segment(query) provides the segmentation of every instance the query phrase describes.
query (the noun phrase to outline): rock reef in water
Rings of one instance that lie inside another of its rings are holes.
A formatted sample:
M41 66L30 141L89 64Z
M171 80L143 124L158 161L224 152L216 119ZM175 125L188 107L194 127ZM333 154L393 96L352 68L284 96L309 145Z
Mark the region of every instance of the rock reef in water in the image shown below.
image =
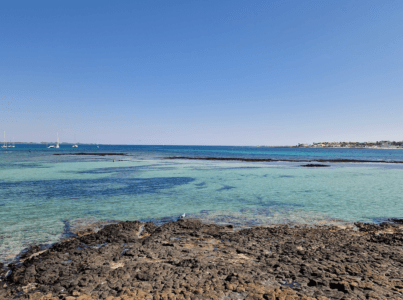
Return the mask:
M174 160L174 159L195 160L220 161L232 161L255 162L295 162L299 163L304 162L310 162L331 163L386 163L399 164L403 164L403 161L372 160L365 160L343 159L320 159L302 160L286 159L254 158L218 157L195 157L175 156L170 157L165 157L165 159L169 159Z
M356 223L356 227L341 228L334 226L313 227L301 226L288 226L256 227L249 229L235 230L230 226L207 225L195 220L184 219L158 227L152 223L143 223L136 221L108 225L98 232L80 232L78 236L54 245L49 249L36 252L39 248L32 248L20 264L8 265L9 270L1 271L0 299L54 300L59 299L71 300L100 299L117 300L140 299L287 299L403 299L403 235L399 224L384 223L380 225Z
M304 165L301 165L301 167L330 167L330 165L316 164L308 164Z
M52 155L61 156L68 155L85 156L131 156L126 153L97 153L85 152L82 152L78 153L55 153Z

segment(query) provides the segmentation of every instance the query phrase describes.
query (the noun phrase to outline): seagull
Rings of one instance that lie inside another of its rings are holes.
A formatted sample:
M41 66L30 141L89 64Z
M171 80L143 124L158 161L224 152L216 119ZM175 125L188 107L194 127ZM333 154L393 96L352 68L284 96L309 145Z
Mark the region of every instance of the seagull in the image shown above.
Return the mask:
M186 213L182 214L179 218L180 219L184 219L186 215Z

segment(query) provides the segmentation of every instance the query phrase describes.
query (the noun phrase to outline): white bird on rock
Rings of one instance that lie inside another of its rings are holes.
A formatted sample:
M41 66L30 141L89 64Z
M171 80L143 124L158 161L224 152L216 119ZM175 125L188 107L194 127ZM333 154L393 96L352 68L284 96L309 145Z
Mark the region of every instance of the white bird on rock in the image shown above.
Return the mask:
M182 214L179 218L180 219L184 219L186 215L186 213Z

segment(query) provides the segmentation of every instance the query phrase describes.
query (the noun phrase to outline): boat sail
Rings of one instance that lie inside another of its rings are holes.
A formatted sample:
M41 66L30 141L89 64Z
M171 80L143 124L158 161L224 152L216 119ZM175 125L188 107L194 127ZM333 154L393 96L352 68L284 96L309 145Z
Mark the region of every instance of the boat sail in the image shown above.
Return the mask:
M78 148L78 145L75 141L75 145L74 143L72 147L74 148ZM74 134L74 139L76 142L76 137Z
M46 148L60 148L59 144L59 140L58 133L57 134L57 140L56 145L51 145Z

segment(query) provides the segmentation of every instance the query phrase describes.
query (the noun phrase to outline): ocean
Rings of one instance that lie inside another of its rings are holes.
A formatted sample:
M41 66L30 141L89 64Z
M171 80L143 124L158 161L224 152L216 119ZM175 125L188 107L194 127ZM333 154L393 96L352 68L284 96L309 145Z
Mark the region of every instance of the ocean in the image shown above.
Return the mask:
M381 222L391 218L403 218L402 200L403 164L379 163L379 161L403 161L403 149L333 149L191 146L155 146L83 145L73 149L70 145L61 145L61 149L47 149L45 145L17 145L13 148L0 150L0 262L8 263L16 259L22 250L33 244L41 244L45 247L71 236L79 229L92 224L103 224L126 220L152 221L158 224L177 220L181 214L186 213L186 218L195 218L207 223L230 224L239 227L288 223L313 225L344 224L355 222ZM366 163L326 163L328 168L312 168L300 167L305 163L284 161L262 162L184 160L169 160L164 158L173 156L202 157L259 158L286 160L345 159L375 161ZM126 155L55 155L54 154L83 153L121 153Z

